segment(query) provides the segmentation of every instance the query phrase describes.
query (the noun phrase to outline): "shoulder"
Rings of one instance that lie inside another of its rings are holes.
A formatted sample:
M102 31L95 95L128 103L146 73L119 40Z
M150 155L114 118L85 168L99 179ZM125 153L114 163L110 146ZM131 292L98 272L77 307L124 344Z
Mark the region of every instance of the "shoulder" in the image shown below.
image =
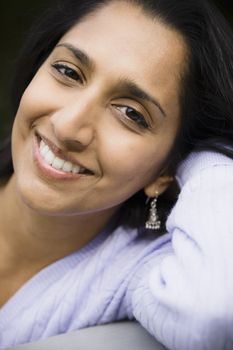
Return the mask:
M223 171L232 172L233 170L233 159L230 158L220 153L211 151L201 151L199 152L192 152L179 166L177 171L176 178L178 182L180 187L182 187L188 182L192 179L194 179L199 176L210 171L225 172Z

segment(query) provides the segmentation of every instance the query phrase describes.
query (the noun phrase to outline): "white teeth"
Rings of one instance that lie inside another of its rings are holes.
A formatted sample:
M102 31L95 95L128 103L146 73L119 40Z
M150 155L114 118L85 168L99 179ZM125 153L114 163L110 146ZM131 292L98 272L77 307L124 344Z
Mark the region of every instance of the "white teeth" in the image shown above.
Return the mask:
M73 164L71 162L67 161L65 161L65 163L63 165L62 170L66 171L67 172L71 172L72 170Z
M39 147L41 147L40 151L42 156L46 156L44 155L49 151L49 147L46 145L42 146Z
M49 151L44 155L44 159L47 164L52 165L53 161L54 161L55 157L54 153L49 149Z
M79 173L81 169L79 166L75 165L72 167L72 173Z
M45 144L43 140L41 140L40 145L40 150L42 150L45 146Z
M74 164L69 161L66 161L60 158L55 156L55 155L51 150L45 143L42 139L39 147L39 151L42 157L47 164L54 168L58 170L62 170L62 171L70 173L70 172L75 173L83 173L85 169L84 169L79 166Z
M57 157L56 157L53 162L52 164L52 168L53 166L54 168L59 170L60 169L62 168L65 162L65 161Z

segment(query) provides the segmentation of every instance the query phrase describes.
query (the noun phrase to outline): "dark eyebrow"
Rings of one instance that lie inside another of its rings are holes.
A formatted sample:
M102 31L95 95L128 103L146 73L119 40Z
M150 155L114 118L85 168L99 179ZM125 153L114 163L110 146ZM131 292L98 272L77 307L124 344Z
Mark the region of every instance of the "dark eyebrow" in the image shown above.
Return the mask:
M73 45L66 43L62 43L55 46L58 47L64 47L71 51L74 56L85 66L89 69L92 70L94 70L94 63L85 52L76 47L73 46Z
M166 114L160 103L157 100L142 89L134 82L126 78L122 78L124 79L120 79L120 81L118 84L118 88L119 90L123 90L127 92L131 95L142 100L147 101L152 103L159 109L162 114L162 115L166 117ZM94 62L85 52L78 48L68 43L62 43L55 46L58 47L64 47L71 51L74 56L84 65L89 69L93 71L95 66Z
M128 92L131 95L137 98L153 103L160 111L165 118L167 116L164 110L161 105L157 100L142 89L134 82L130 80L126 79L121 79L118 85L118 89L121 89Z

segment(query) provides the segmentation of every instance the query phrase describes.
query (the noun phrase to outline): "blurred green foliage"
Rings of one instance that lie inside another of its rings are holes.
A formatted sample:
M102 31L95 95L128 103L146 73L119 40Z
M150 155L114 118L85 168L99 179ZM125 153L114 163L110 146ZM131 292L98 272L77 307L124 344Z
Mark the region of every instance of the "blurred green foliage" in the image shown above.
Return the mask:
M1 59L0 70L0 135L2 134L5 128L6 122L11 116L10 99L9 97L10 93L11 79L13 74L15 61L17 60L17 55L29 28L31 24L41 11L45 10L49 4L54 2L55 0L15 0L11 1L5 1L0 3L0 32L1 52L0 61ZM223 0L216 0L215 2L221 10L230 21L233 21L233 4L231 1Z

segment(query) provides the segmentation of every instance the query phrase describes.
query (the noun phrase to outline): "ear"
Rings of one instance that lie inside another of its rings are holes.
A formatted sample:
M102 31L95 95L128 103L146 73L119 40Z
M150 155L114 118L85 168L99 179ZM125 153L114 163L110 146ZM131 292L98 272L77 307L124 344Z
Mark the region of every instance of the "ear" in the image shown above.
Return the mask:
M159 177L154 181L148 185L144 188L144 191L147 196L152 198L155 197L155 194L158 193L158 195L162 194L170 185L173 181L175 179L171 176L165 175L163 175Z

